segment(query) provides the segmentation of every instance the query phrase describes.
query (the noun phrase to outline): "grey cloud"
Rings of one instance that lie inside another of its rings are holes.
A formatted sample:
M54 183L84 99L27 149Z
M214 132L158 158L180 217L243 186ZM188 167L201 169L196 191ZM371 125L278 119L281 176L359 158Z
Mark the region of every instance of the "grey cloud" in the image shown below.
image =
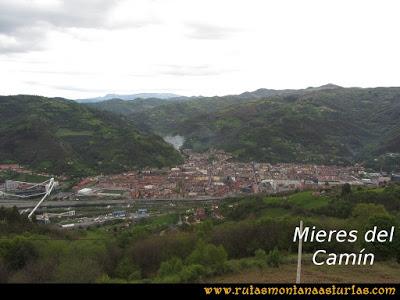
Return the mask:
M108 21L108 16L109 12L118 5L121 0L65 0L59 1L59 5L40 5L28 0L0 0L0 54L16 52L25 52L33 50L40 50L43 46L39 43L45 40L46 32L51 29L63 30L67 28L90 28L113 29L123 27L142 27L150 24L153 20L134 20L127 22L114 24ZM159 22L154 19L154 23Z
M3 54L19 52L25 52L35 50L39 50L43 49L43 45L41 42L46 38L46 34L41 28L35 27L29 28L21 28L17 29L11 34L5 34L0 31L0 54L3 53Z
M117 4L118 0L91 0L87 1L73 0L65 0L60 2L60 5L54 6L33 4L31 1L20 1L4 0L0 2L0 32L7 33L13 32L21 28L25 28L39 25L48 24L59 27L100 27L105 25L105 19L108 10L112 8Z

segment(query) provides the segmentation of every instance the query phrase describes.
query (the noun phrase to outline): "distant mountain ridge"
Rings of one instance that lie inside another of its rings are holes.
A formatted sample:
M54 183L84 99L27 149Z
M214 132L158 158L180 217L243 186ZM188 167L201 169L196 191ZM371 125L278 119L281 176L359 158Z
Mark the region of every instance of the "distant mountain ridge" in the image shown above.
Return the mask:
M75 100L79 103L94 103L101 102L114 99L126 100L126 101L138 99L146 99L150 98L165 99L178 98L183 96L171 93L139 93L137 94L130 94L126 95L118 94L108 94L104 96L100 97L89 98L83 99L77 99Z
M139 99L150 99L173 100L181 100L194 99L209 98L211 97L199 96L183 96L172 93L145 93L129 94L125 95L121 94L116 94L112 93L101 97L88 98L84 99L75 99L76 102L81 103L98 103L106 101L115 100L122 100L127 101ZM311 87L304 89L285 89L281 90L261 88L254 91L247 91L243 93L236 95L214 96L215 97L231 97L251 99L256 99L280 95L284 95L303 92L301 91L307 92L319 90L325 90L343 88L343 87L333 84L327 84L319 87Z

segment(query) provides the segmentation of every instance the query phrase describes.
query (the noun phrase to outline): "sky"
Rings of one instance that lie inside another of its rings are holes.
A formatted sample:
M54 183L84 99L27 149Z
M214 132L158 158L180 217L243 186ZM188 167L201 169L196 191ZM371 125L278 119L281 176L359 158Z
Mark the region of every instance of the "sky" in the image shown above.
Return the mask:
M73 99L100 96L110 93L127 94L146 92L169 92L187 96L198 95L206 96L236 94L261 88L304 88L332 83L347 87L400 86L400 17L400 0L188 0L0 0L0 95L32 94L52 97L57 96Z

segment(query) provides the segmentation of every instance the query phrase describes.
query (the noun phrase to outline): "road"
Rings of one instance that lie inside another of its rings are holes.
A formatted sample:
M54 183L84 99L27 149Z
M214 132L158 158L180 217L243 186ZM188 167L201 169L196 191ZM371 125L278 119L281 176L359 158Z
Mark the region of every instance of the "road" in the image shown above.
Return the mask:
M200 198L198 199L137 199L133 200L123 199L106 199L74 200L52 200L44 201L41 207L55 208L58 207L76 207L97 206L120 205L124 205L136 203L156 204L157 203L169 201L170 202L205 202L221 200L224 198ZM0 199L0 206L7 207L11 207L15 206L20 209L33 208L37 204L38 200L30 200L8 199Z

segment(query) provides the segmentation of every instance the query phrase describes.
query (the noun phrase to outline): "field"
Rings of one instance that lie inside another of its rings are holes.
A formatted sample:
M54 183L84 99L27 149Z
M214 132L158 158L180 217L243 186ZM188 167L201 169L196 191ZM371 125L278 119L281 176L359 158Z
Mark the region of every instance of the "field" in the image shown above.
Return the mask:
M16 173L18 172L5 171L1 172L0 170L0 182L4 180L11 180L27 182L38 183L43 182L49 179L48 177L38 175L34 174Z
M302 264L302 283L400 283L400 273L399 264L393 261L376 263L372 266L335 266L323 267L314 265L309 261ZM210 282L217 283L294 283L296 276L296 269L297 265L295 261L282 265L278 268L266 267L262 269L256 269L244 270L240 272L212 278Z
M270 204L276 204L282 202L282 200L286 201L291 204L307 209L319 208L324 206L328 203L329 199L328 197L322 196L313 195L313 192L309 191L304 191L306 192L301 192L285 197L268 197L264 199L265 203Z

